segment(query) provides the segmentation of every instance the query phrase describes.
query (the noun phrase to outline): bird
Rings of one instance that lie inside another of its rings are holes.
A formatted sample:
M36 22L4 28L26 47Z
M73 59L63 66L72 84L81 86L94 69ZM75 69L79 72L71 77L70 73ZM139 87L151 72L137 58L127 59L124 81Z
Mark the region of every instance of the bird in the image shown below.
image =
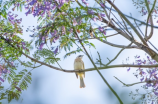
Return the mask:
M85 68L83 60L82 62L83 55L78 55L80 56L77 56L74 62L74 70L84 70ZM80 88L85 88L85 84L83 78L84 76L85 78L85 72L76 72L76 75L77 79L79 75L80 79Z

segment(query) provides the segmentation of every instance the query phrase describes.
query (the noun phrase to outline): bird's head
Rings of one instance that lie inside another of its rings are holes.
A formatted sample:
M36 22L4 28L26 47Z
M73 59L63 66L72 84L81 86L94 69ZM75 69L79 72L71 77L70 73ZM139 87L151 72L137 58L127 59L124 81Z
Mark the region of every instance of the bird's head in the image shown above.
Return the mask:
M82 59L84 55L80 55L78 56L76 57Z

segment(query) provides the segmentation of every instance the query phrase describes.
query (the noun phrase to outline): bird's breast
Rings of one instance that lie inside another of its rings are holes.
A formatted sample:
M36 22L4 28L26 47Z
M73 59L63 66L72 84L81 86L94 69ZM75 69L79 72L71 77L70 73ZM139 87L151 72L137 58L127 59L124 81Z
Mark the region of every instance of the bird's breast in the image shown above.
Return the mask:
M75 62L74 64L74 68L75 70L79 70L84 69L83 63L81 62Z

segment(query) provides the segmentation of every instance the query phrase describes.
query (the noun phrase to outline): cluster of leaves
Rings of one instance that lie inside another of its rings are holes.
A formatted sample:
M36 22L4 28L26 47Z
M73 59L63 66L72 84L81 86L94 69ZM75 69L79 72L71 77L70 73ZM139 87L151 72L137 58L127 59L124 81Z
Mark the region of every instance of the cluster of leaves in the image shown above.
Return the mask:
M21 8L24 3L24 1L20 0L10 0L8 1L2 1L0 4L1 9L0 10L0 15L1 19L0 20L0 57L1 61L0 70L0 82L1 80L0 88L1 92L0 96L0 100L7 99L8 99L8 103L9 102L13 99L19 100L20 96L22 90L26 90L28 86L28 83L31 83L31 72L29 72L25 69L21 71L16 74L16 69L17 71L18 64L15 64L16 59L17 61L20 59L18 58L22 56L22 51L23 51L28 54L29 53L30 45L28 42L26 42L17 35L23 34L23 31L20 25L22 19L17 19L17 16L19 15L16 15L10 12L7 13L7 11L13 4L14 6L13 10L16 8L14 7ZM10 83L10 87L6 89L3 85L4 82L8 82ZM26 63L23 63L21 64L27 67L30 67L30 64Z
M26 90L28 86L28 83L32 84L31 83L32 79L31 78L31 72L29 72L25 69L21 71L17 74L14 72L13 67L10 71L10 72L6 77L9 83L11 84L9 88L8 89L4 89L4 88L5 87L1 86L1 93L0 100L4 99L8 99L8 103L9 102L13 99L19 100L20 99L20 95L22 92L22 90Z
M59 43L59 44L57 47L61 49L64 48L65 51L70 51L70 48L73 47L73 44L76 44L76 40L78 40L76 36L76 34L79 34L80 39L82 39L82 42L86 45L90 46L95 47L94 44L90 43L87 39L90 37L91 21L92 20L96 22L96 20L102 21L101 18L101 17L105 17L105 14L100 13L101 11L100 9L92 8L93 9L88 9L88 8L83 6L74 8L73 9L70 7L72 2L70 1L62 5L63 6L58 7L60 4L60 3L53 4L57 6L55 10L54 8L52 12L51 10L51 16L44 16L44 14L40 15L36 15L40 17L39 18L38 20L42 20L40 24L37 28L38 33L30 36L36 39L35 45L40 48L38 49L41 50L42 50L45 44L48 44L49 41L52 46L52 43L56 43L57 39ZM95 36L100 38L102 40L107 38L104 36L106 33L104 29L100 27L98 27L97 29L96 27L94 34ZM78 49L75 51L68 52L66 56L68 56L72 53L74 53L81 52ZM49 12L49 9L45 8L46 9L40 11L44 12L43 11ZM39 2L34 2L34 5L32 6L38 5ZM51 7L50 3L47 3L50 7L49 8ZM43 5L41 2L41 6ZM28 6L30 3L29 1ZM29 13L33 13L33 10L32 12ZM98 29L98 33L97 31Z
M11 9L14 11L16 7L18 11L20 9L21 12L22 10L23 5L24 7L25 0L1 0L0 3L0 15L4 18L6 19L7 17L7 13L8 9L12 6L15 6Z
M40 60L42 56L43 59L44 57L44 61L43 62L50 64L54 64L56 62L60 60L60 58L56 58L54 52L50 50L43 48L45 49L39 50L37 50L33 55L33 56L36 60ZM56 55L57 55L57 54L56 53Z

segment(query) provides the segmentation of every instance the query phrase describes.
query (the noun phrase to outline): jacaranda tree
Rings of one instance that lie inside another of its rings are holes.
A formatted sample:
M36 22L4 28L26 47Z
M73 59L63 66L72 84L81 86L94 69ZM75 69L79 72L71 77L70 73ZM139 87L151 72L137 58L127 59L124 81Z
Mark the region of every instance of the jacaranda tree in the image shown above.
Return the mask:
M96 70L105 83L118 100L120 104L123 104L123 102L115 91L104 77L100 71L102 69L115 68L122 67L126 67L129 72L132 67L138 68L135 74L136 77L138 77L140 82L131 84L126 84L117 78L116 79L121 83L126 86L130 86L141 83L144 83L143 89L151 88L151 91L142 95L142 103L148 101L152 103L157 102L158 98L158 78L157 74L158 66L158 50L156 46L154 46L150 40L155 33L154 34L154 29L158 28L155 24L153 18L157 16L157 12L158 8L157 4L157 0L132 0L134 5L138 8L138 11L140 11L140 15L142 15L146 18L146 22L137 19L129 15L124 14L115 4L115 0L86 0L42 0L1 0L0 5L1 6L0 13L0 79L1 83L0 88L1 91L0 96L0 100L5 99L10 102L14 99L18 100L23 90L27 90L28 85L32 79L31 72L26 69L31 68L36 69L43 65L59 71L69 73L93 71ZM60 59L58 56L61 52L61 51L65 51L66 54L63 56L68 58L72 55L80 52L85 54L93 65L93 68L78 71L65 69L63 65L62 68L59 63ZM120 48L120 50L116 56L111 60L107 63L103 62L98 51L98 59L93 60L90 54L87 50L85 46L89 46L91 48L100 47L89 41L90 39L94 39L112 47ZM20 24L23 18L19 18L14 12L15 9L20 11L26 15L26 16L31 15L38 18L39 23L38 26L31 29L29 28L26 30L33 33L29 36L33 39L28 42L18 36L23 34L23 30ZM138 55L135 57L136 61L132 64L128 64L110 65L120 55L122 51L127 49L139 49L136 51L144 51L147 55L146 59L144 59ZM109 38L117 36L120 35L128 41L129 41L129 44L120 45L108 41ZM5 88L2 83L6 81L10 83L10 88ZM30 54L33 44L37 47L36 51L32 54ZM30 60L30 61L25 62L19 58L24 56ZM18 64L27 67L22 70L18 69ZM91 6L88 2L95 2L97 6ZM115 34L109 34L107 30L114 31ZM145 30L141 30L140 26L146 26ZM60 66L58 67L53 66L56 62ZM99 23L98 27L94 26L94 23ZM70 49L76 47L76 50L72 51ZM53 44L58 44L55 48ZM148 68L146 70L142 68ZM14 72L18 70L18 73ZM71 5L76 5L75 7Z

